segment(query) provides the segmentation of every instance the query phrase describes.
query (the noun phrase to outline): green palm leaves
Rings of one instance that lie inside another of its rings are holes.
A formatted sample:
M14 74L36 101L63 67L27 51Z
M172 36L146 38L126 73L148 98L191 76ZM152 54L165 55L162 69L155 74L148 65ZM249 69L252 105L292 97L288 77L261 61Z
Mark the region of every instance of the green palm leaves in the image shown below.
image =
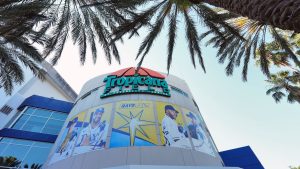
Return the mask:
M270 64L276 65L278 67L286 69L286 71L281 71L275 74L272 74L270 78L266 81L273 86L267 91L267 94L272 94L272 96L278 103L282 98L286 96L288 101L292 103L296 102L300 103L300 72L298 66L293 63L289 59L290 52L281 49L281 45L275 40L266 44L266 48L267 58ZM300 43L300 34L295 34L289 31L278 31L278 35L288 42L287 44L291 51L294 52L297 57L299 57Z
M28 164L26 164L22 167L21 166L21 160L20 162L17 158L10 156L7 157L0 157L0 169L13 168L21 168L19 167L23 168L37 169L41 169L42 167L42 165L40 164L36 164L34 163L30 165L30 168Z
M80 54L80 61L83 65L86 59L87 48L90 47L94 63L96 62L97 56L97 43L99 43L104 51L107 60L110 65L112 56L120 63L120 57L116 45L111 39L110 34L112 30L115 30L117 25L127 20L123 16L126 14L131 15L127 9L121 6L123 4L117 4L112 1L99 1L92 6L84 0L72 1L74 0L53 0L49 3L53 3L44 11L50 19L41 24L40 34L48 34L51 36L50 41L45 47L44 54L46 57L52 54L52 59L51 57L52 64L56 64L60 57L67 39L71 36L73 43L78 45Z
M188 45L190 55L193 66L196 67L196 59L201 66L204 71L205 71L204 61L201 52L200 44L201 38L199 35L198 28L197 29L198 24L194 20L195 16L200 18L204 26L211 28L211 32L218 34L220 36L224 36L224 34L229 33L236 36L242 38L237 31L224 21L225 18L230 18L234 15L226 14L219 14L211 9L211 8L202 3L198 4L193 4L186 0L181 1L177 0L165 0L163 1L157 1L154 3L150 3L149 7L139 14L133 17L130 21L120 25L120 26L114 33L116 40L123 36L124 34L128 33L135 34L141 27L145 26L149 26L149 31L142 43L138 51L137 58L141 57L138 66L142 66L141 65L146 55L149 51L152 46L154 41L158 36L161 32L161 30L166 22L168 23L168 55L167 60L168 64L167 69L169 71L172 60L173 51L176 40L178 21L181 17L184 19L186 38Z
M250 59L252 56L257 60L259 60L259 65L263 73L268 77L270 77L270 54L267 50L267 39L273 39L279 49L287 54L285 60L285 61L290 60L297 65L300 66L299 58L295 53L291 47L290 42L283 38L277 29L272 26L266 25L257 21L254 21L243 17L235 18L226 21L232 26L239 30L243 36L247 40L242 40L236 36L226 37L223 39L217 36L212 38L207 44L211 44L215 47L219 47L217 56L221 64L228 60L228 63L226 69L226 75L232 75L234 68L239 66L243 60L243 80L246 81L247 79L248 66ZM208 35L213 33L207 33Z
M276 74L271 75L270 79L266 81L272 85L272 87L265 93L270 94L272 94L272 96L276 102L278 102L283 98L281 97L287 96L287 100L292 103L295 102L296 102L300 103L300 72L293 72L292 74L287 71L283 71Z
M131 16L133 13L129 11L130 7L124 3L116 1L109 1L101 0L97 1L98 5L86 8L82 7L90 5L84 0L32 0L1 0L0 5L0 88L3 88L7 94L11 94L15 84L19 84L23 82L24 78L21 62L32 71L34 75L42 77L44 71L38 66L45 58L49 57L54 66L61 56L64 46L70 36L74 43L78 45L80 54L80 62L84 64L88 47L92 53L92 58L95 64L98 53L97 48L99 43L109 64L111 63L113 57L120 63L120 58L119 53L115 44L111 38L111 31L115 30L118 25L126 21L125 15ZM35 44L41 45L43 49L42 55L39 53Z
M41 169L42 167L42 165L40 164L36 164L34 163L30 165L30 168L29 165L25 164L23 168L25 169L29 168L30 169Z
M211 44L215 47L218 47L217 57L219 57L219 62L224 64L227 60L226 73L228 75L232 75L234 68L240 66L243 60L243 80L247 82L247 75L249 62L252 57L261 69L262 73L268 78L267 82L271 83L275 86L267 92L267 94L274 92L272 96L277 103L285 94L280 90L286 89L288 93L288 100L292 102L297 99L298 95L295 95L295 91L299 90L299 83L294 83L294 86L288 89L286 88L290 82L288 76L284 77L279 76L282 72L275 74L270 71L273 65L277 65L277 69L272 69L277 71L278 68L288 69L292 72L299 72L300 63L298 54L299 46L297 45L298 39L297 40L298 35L292 32L284 31L277 29L270 25L268 25L242 17L231 19L226 21L240 31L245 40L240 39L235 36L223 39L218 36L212 38L207 44ZM214 33L208 33L204 35L213 34ZM281 87L276 86L276 85L280 85ZM281 80L279 84L279 79Z
M43 71L38 65L43 59L39 52L35 48L33 45L34 41L39 44L44 44L45 40L44 35L40 35L38 39L35 38L39 35L35 31L31 30L36 23L45 19L45 16L39 13L46 7L46 3L42 2L37 2L25 1L21 3L17 1L12 1L4 0L0 2L0 71L0 88L4 88L6 94L11 94L13 89L14 85L22 83L24 79L23 67L28 67L36 76L43 77Z
M99 46L104 52L105 57L110 64L113 58L120 63L120 56L115 42L128 33L130 38L134 35L139 35L138 31L142 28L148 28L148 31L138 50L136 59L139 59L138 67L140 67L158 37L162 32L163 27L167 27L168 36L167 41L167 68L169 72L173 58L173 53L180 24L184 24L186 41L191 61L194 68L198 64L206 71L200 43L205 37L210 38L205 45L211 45L218 49L217 57L220 63L227 63L226 70L226 75L232 75L235 68L243 65L242 76L243 80L247 81L248 66L252 58L256 60L262 72L270 80L272 76L271 65L293 67L293 72L298 70L300 65L299 56L299 35L292 32L287 36L274 26L278 25L282 28L292 28L298 33L298 25L286 23L294 23L299 20L299 15L290 8L290 2L286 3L276 0L269 0L259 5L259 9L247 9L246 6L255 6L255 1L223 0L129 0L96 0L92 1L78 0L1 0L0 6L0 85L10 94L15 83L21 83L24 79L19 61L30 68L35 75L42 76L43 72L37 65L46 58L50 58L53 65L58 63L66 42L69 38L79 47L80 59L81 64L84 64L87 58L87 51L90 50L94 64L98 57ZM43 56L34 48L33 44L43 45ZM275 14L278 4L282 4L286 12ZM230 13L235 12L256 19L255 21ZM200 32L199 25L209 28L207 32ZM231 12L213 8L210 4L230 10ZM268 17L272 10L275 15ZM295 21L290 19L295 17Z
M269 25L264 22L251 20L247 18L238 16L227 11L209 6L202 2L212 3L210 1L206 1L194 3L188 0L166 0L162 1L157 1L148 4L148 8L136 16L131 19L129 23L122 24L114 33L116 41L125 34L129 32L131 37L134 34L138 34L137 31L143 27L148 27L148 33L140 46L138 53L136 58L140 58L139 67L152 46L155 40L161 32L161 30L167 22L168 32L167 66L168 72L172 61L172 57L176 39L179 20L181 19L185 25L185 34L192 63L195 68L197 61L205 72L204 60L201 53L200 43L203 38L207 37L211 38L207 41L206 45L212 45L219 50L217 54L220 63L227 63L226 70L226 75L232 75L235 68L243 65L242 74L242 80L247 81L248 68L251 58L257 61L262 72L269 80L273 76L270 70L271 64L288 66L295 65L298 69L300 65L298 54L300 49L295 44L300 43L296 40L288 39L282 35L281 31L273 26ZM269 39L272 39L279 51L275 56L270 51ZM201 23L208 28L208 31L199 35L198 23ZM197 22L193 21L197 17ZM299 37L296 33L294 36Z
M16 158L11 156L7 157L0 157L0 168L5 167L5 168L10 167L17 167L19 166L21 162Z

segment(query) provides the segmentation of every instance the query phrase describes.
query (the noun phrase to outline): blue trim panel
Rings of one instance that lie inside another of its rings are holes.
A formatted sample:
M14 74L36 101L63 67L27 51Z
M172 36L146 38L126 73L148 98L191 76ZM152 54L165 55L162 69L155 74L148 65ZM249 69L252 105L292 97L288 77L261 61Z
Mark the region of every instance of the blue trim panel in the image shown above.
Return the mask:
M13 129L7 128L3 128L5 129L0 130L0 137L5 137L19 139L29 140L43 142L54 143L57 138L57 135L53 135L49 134L39 133L26 131Z
M245 146L247 147L242 147L234 149L221 152L219 152L220 155L225 165L225 166L232 167L239 167L245 169L264 169L264 168L252 150L249 146Z
M32 95L24 100L22 104L18 107L18 110L22 110L23 108L27 106L40 108L49 110L61 112L65 113L69 113L71 110L74 104L69 102L58 100L51 98L41 97L43 96Z

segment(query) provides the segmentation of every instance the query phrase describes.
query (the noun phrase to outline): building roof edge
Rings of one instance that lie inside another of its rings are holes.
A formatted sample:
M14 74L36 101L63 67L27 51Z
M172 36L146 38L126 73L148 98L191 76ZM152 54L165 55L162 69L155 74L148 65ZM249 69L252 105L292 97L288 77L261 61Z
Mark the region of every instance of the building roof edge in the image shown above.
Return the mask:
M65 95L69 97L72 101L75 101L78 95L73 89L64 79L53 67L51 64L45 61L42 63L42 67L46 70L47 74L46 75L47 80L49 80L56 84L61 90L64 94Z

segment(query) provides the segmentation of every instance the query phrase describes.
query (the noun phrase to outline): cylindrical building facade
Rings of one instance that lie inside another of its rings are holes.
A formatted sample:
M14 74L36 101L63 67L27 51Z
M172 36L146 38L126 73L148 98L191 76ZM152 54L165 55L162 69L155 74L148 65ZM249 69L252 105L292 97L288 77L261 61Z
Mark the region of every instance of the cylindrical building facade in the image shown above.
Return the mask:
M69 115L62 130L59 135L47 162L44 167L48 169L94 169L115 167L116 168L127 168L132 165L141 167L150 165L155 166L176 166L182 168L186 166L192 167L209 166L217 168L222 167L222 161L215 146L201 115L198 107L186 83L181 79L174 76L156 72L152 70L144 68L136 69L132 67L108 74L96 77L88 81L83 87L72 110Z

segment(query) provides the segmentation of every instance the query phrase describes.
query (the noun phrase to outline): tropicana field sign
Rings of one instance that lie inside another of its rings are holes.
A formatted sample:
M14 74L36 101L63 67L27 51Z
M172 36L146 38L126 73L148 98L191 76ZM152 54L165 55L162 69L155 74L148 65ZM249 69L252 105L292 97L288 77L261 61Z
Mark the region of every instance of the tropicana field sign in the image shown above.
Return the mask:
M170 91L167 82L165 81L165 77L159 73L149 69L143 68L141 67L137 73L134 67L130 67L132 68L128 68L120 70L109 75L105 78L103 82L105 82L105 88L103 94L99 97L103 98L115 95L125 94L140 93L160 95L163 96L170 97Z

